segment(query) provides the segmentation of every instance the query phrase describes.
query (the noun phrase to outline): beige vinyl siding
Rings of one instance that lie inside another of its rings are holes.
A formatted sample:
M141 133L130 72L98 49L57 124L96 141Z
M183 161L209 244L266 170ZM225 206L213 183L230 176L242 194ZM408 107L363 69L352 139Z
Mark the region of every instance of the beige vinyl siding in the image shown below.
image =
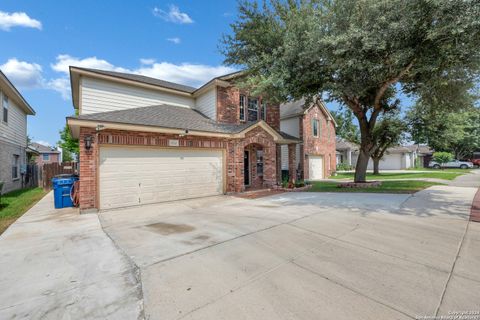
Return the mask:
M214 87L196 98L196 101L195 108L210 119L216 119L216 87Z
M300 122L299 117L295 117L287 119L281 120L280 125L280 130L295 137L299 138L300 136L299 126Z
M195 103L193 98L177 95L170 93L142 88L90 78L81 77L81 107L81 114L87 114L120 110L143 107L161 104L166 104L183 107L193 108Z
M13 100L9 96L8 122L6 123L3 122L3 96L0 100L0 139L7 142L24 147L26 147L27 125L27 115L17 106Z

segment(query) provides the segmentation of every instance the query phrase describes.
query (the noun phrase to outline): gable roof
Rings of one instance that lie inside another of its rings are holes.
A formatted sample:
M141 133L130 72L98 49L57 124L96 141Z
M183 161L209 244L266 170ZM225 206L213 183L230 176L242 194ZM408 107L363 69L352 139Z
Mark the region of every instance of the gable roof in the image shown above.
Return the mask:
M302 115L306 113L309 109L317 105L329 120L333 121L334 125L337 126L335 120L327 108L322 100L318 98L314 98L314 101L307 105L305 97L297 100L285 103L280 105L280 116L281 120L290 118Z
M211 86L216 85L225 87L230 85L229 81L241 75L244 71L239 71L224 75L214 78L198 88L171 82L159 79L136 74L127 73L71 66L69 67L72 98L74 107L78 109L79 99L79 90L80 76L84 76L102 79L105 80L119 82L129 85L137 86L155 90L165 91L176 94L193 98L200 95Z
M354 150L358 150L359 148L359 146L355 143L348 141L342 138L337 136L336 139L336 150L347 150L349 149Z
M179 84L159 79L141 75L121 72L102 70L89 68L85 68L75 67L76 69L83 70L91 72L108 76L120 78L137 82L149 84L165 88L184 92L189 93L193 93L196 89L195 87Z
M35 151L39 152L40 153L61 153L53 147L43 145L36 142L33 142L29 144L29 147Z
M6 93L9 98L14 100L19 107L28 115L35 115L35 111L34 110L20 93L17 89L10 81L2 71L0 69L0 89L4 92Z
M297 138L291 136L285 133L277 131L272 128L262 120L240 124L235 124L219 123L205 116L197 110L189 108L164 104L152 106L113 111L83 115L72 117L68 117L67 122L71 125L77 121L90 122L93 127L98 123L107 127L116 128L122 125L128 125L132 131L134 126L138 126L145 130L159 128L174 130L178 134L194 133L195 134L202 133L207 136L213 136L218 135L226 137L240 136L252 129L259 126L272 134L277 140L295 142L300 142ZM71 134L76 135L73 129Z

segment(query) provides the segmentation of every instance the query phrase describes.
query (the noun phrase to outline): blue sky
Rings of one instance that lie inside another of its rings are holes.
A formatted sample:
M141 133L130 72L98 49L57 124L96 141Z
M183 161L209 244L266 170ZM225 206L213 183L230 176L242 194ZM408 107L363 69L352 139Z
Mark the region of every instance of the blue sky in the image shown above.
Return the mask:
M217 75L229 72L229 68L221 67L223 59L218 49L219 40L222 34L229 31L229 25L235 17L236 1L208 1L208 6L202 1L100 1L96 0L68 1L39 1L1 0L0 5L0 67L36 111L38 115L28 118L28 131L33 140L55 144L59 138L58 132L64 125L66 116L73 114L67 71L69 64L115 70L137 72L171 81L184 83L196 86Z
M230 32L229 24L236 18L237 6L236 0L176 1L157 1L145 0L139 1L89 0L75 1L1 0L0 5L0 68L18 88L38 114L28 119L28 132L32 140L53 145L59 140L59 132L65 124L65 117L73 114L68 73L68 65L138 73L166 80L195 86L199 86L217 75L233 72L232 68L222 66L223 58L218 48L222 34ZM401 97L405 104L412 103L405 97ZM329 104L329 109L336 109L336 104Z

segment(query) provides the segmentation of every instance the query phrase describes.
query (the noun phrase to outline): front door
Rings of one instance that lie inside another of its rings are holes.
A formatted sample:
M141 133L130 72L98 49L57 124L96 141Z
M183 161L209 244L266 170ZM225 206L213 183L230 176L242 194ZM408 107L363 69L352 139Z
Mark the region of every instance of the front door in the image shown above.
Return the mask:
M244 151L244 184L245 186L249 186L250 184L250 166L249 151Z

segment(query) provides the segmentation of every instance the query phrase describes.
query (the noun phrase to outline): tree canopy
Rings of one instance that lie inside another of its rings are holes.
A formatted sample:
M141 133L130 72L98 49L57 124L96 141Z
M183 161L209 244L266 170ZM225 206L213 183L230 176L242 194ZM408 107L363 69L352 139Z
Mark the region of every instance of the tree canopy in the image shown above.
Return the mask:
M63 157L62 162L68 161L72 161L73 159L73 154L78 155L79 153L79 144L78 139L73 139L69 128L68 125L64 125L66 126L59 132L60 134L60 140L57 144L62 148L63 152Z
M407 113L407 119L411 136L416 143L423 143L427 144L435 150L453 153L457 159L471 158L473 152L480 150L480 108L472 106L465 109L452 112L439 108L425 105L419 102Z
M381 117L373 131L373 139L375 147L373 149L371 156L374 166L374 174L379 174L379 161L382 159L389 148L400 144L406 138L407 128L406 122L401 118L398 112L390 112Z
M336 135L350 142L359 143L360 139L360 133L358 127L354 122L354 115L350 109L345 109L337 111L332 111L331 113L337 124L336 131Z
M243 67L247 74L242 83L255 93L261 93L278 102L323 94L349 108L358 120L361 135L359 159L356 166L355 182L365 181L368 161L375 147L373 132L377 119L382 113L397 109L400 103L398 97L400 93L443 99L439 92L451 92L444 97L457 101L478 77L480 66L480 2L475 0L454 1L440 0L319 0L291 1L272 0L261 4L249 1L240 2L238 20L232 24L232 33L224 36L222 48L226 63Z

